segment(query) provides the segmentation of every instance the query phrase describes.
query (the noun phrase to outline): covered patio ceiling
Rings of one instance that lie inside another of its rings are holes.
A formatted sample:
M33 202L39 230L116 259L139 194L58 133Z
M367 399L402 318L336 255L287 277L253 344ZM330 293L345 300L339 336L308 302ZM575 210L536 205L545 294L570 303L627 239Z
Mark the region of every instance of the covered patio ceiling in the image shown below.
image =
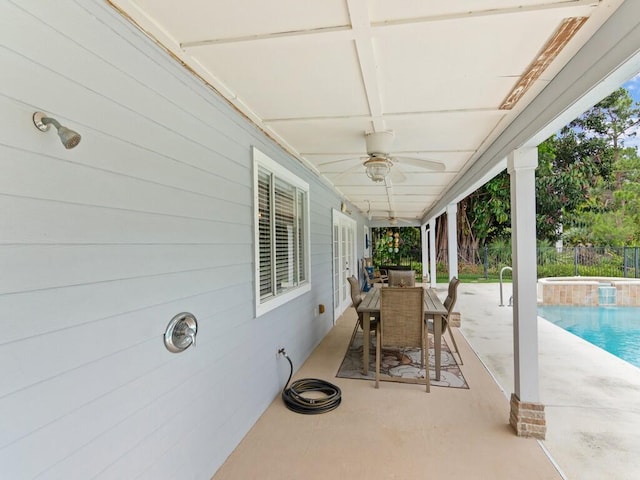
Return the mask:
M638 57L638 6L619 0L459 0L455 1L329 0L306 1L290 0L240 0L232 2L196 0L107 0L212 87L279 144L336 188L354 207L370 217L372 225L418 225L443 212L446 204L459 200L504 168L504 158L512 149L538 142L613 90L640 69ZM372 157L391 168L384 181L375 182L367 176L363 163Z

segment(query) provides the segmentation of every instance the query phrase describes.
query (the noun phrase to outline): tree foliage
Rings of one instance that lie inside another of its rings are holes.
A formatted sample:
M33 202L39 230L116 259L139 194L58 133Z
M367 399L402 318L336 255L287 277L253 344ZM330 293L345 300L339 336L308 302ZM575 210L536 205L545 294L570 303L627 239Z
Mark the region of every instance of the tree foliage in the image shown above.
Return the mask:
M538 149L538 168L536 172L536 191L537 235L539 239L554 241L559 237L568 215L580 208L588 198L591 187L603 174L607 176L610 169L605 143L602 138L588 136L584 131L578 131L568 126L541 144Z
M506 172L502 172L462 202L462 214L466 217L465 221L474 233L475 238L483 241L503 237L510 224L510 198L509 177Z
M625 139L634 136L639 123L640 110L626 89L620 88L587 111L537 147L539 167L536 171L536 188L537 236L539 240L554 242L561 236L569 243L588 243L602 245L628 245L640 242L640 162L635 148L624 148ZM503 241L510 238L510 191L509 174L502 172L460 203L458 211L458 244L460 249Z
M569 229L566 239L574 244L588 244L608 246L636 245L640 240L640 229L638 211L638 180L640 165L637 148L625 148L624 140L635 136L640 119L640 108L633 101L627 90L620 88L597 104L571 123L570 127L592 143L601 142L600 152L595 158L591 183L582 202L576 205L567 216L567 225L574 227ZM577 239L576 230L582 233L582 238Z
M601 201L587 209L576 217L579 222L588 224L591 228L585 229L585 235L581 243L588 244L614 246L628 246L640 244L640 160L636 149L629 148L619 152L619 159L613 164L612 175L615 180L615 187L611 190L597 186L592 190L601 192Z
M640 121L639 115L640 111L627 90L623 88L619 88L575 120L569 125L575 128L581 130L588 135L601 138L607 142L609 147L606 152L611 155L614 163L620 159L620 153L624 147L624 139L636 135L635 129Z

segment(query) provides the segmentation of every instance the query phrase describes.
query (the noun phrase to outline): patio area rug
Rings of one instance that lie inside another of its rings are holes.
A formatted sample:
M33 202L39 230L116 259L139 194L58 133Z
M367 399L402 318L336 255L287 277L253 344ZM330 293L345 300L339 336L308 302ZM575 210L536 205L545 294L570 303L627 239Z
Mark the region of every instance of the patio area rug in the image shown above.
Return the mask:
M384 381L389 377L424 378L425 370L420 368L420 349L405 349L401 355L398 351L382 349L381 374L380 380ZM348 348L342 363L335 377L369 380L375 380L375 335L371 335L372 342L369 355L369 371L367 376L362 374L363 334L359 330L352 343ZM441 378L439 382L435 380L435 353L433 345L433 337L429 336L430 344L429 349L430 381L432 386L469 389L468 385L447 343L443 337L442 350Z

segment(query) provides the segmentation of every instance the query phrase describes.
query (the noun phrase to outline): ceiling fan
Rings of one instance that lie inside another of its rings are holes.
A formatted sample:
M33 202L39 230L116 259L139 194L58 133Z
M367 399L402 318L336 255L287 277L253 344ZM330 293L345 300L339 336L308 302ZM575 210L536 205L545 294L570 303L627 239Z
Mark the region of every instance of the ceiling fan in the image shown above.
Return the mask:
M445 171L445 164L432 160L394 155L391 154L394 135L393 131L386 130L384 131L365 133L366 152L367 156L362 164L365 167L367 176L375 182L383 182L391 171L392 167L396 164L403 164L434 171ZM349 159L343 159L341 160L327 162L319 165L320 167L338 163L342 163ZM348 173L360 167L360 164L341 173L338 177ZM396 172L396 175L400 175L400 180L404 179L404 176Z
M368 211L367 214L369 221L374 220L384 221L388 221L391 226L415 226L418 220L414 221L397 217L394 211L374 212Z

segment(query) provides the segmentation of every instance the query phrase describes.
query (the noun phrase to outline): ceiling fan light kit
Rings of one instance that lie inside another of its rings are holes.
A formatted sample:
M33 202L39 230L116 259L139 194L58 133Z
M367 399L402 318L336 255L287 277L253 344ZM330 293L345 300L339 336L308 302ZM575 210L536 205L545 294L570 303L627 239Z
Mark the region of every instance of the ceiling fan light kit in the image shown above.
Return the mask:
M445 167L443 163L425 159L391 155L394 136L394 132L391 130L371 132L365 134L366 149L368 157L364 164L368 178L376 182L383 182L390 172L392 166L397 163L400 163L420 168L436 171L444 171Z
M383 182L390 171L392 163L389 159L383 158L372 157L363 163L365 167L367 176L374 182Z

